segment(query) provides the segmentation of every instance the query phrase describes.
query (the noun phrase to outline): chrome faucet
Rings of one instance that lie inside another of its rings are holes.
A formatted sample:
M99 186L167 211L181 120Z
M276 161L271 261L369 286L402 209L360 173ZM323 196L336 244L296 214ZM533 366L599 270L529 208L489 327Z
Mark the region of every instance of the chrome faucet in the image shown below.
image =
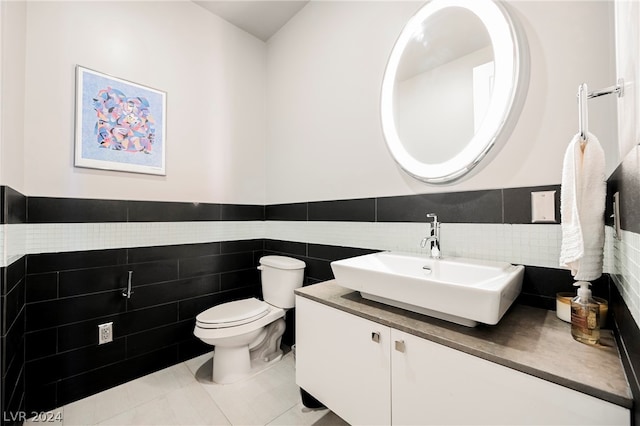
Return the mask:
M420 244L421 248L425 248L429 243L430 251L430 257L436 259L441 258L440 249L440 222L439 222L436 214L432 213L427 213L427 219L433 218L433 222L430 222L429 236L423 238Z

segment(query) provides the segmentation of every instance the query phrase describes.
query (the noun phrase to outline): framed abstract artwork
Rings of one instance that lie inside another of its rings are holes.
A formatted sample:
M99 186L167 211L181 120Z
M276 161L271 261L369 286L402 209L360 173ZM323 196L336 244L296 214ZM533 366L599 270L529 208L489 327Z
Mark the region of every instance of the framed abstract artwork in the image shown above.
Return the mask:
M166 92L104 74L78 65L76 69L75 166L100 169L160 175L165 175L166 129Z

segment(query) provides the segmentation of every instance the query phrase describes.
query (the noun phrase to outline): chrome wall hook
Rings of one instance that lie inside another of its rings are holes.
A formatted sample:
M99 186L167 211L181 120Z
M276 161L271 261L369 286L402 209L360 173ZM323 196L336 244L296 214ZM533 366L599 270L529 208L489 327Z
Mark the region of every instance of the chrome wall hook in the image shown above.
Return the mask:
M123 291L122 296L128 298L126 299L130 299L132 294L134 293L132 290L132 277L133 271L128 271L128 279L127 288L123 289Z

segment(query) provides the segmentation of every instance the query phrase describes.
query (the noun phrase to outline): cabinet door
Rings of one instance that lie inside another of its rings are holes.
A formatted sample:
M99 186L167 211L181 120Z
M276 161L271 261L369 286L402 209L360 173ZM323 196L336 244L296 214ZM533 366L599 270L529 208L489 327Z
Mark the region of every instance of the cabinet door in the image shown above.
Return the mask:
M397 330L392 330L392 423L400 425L457 424L492 425L559 425L630 425L630 413L627 409L538 378ZM404 353L395 349L395 341L401 341Z
M391 419L390 408L390 328L298 296L296 298L296 383L315 397L350 424L390 424Z

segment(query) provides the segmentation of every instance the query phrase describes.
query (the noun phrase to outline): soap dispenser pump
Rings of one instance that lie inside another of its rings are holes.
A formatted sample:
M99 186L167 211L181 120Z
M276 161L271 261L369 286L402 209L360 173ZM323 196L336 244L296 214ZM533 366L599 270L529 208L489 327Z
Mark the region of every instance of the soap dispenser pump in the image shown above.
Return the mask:
M573 284L578 287L577 296L571 300L571 332L574 339L585 344L595 345L599 343L600 336L599 319L600 311L598 303L592 297L592 293L589 287L590 283L585 281L580 281Z

